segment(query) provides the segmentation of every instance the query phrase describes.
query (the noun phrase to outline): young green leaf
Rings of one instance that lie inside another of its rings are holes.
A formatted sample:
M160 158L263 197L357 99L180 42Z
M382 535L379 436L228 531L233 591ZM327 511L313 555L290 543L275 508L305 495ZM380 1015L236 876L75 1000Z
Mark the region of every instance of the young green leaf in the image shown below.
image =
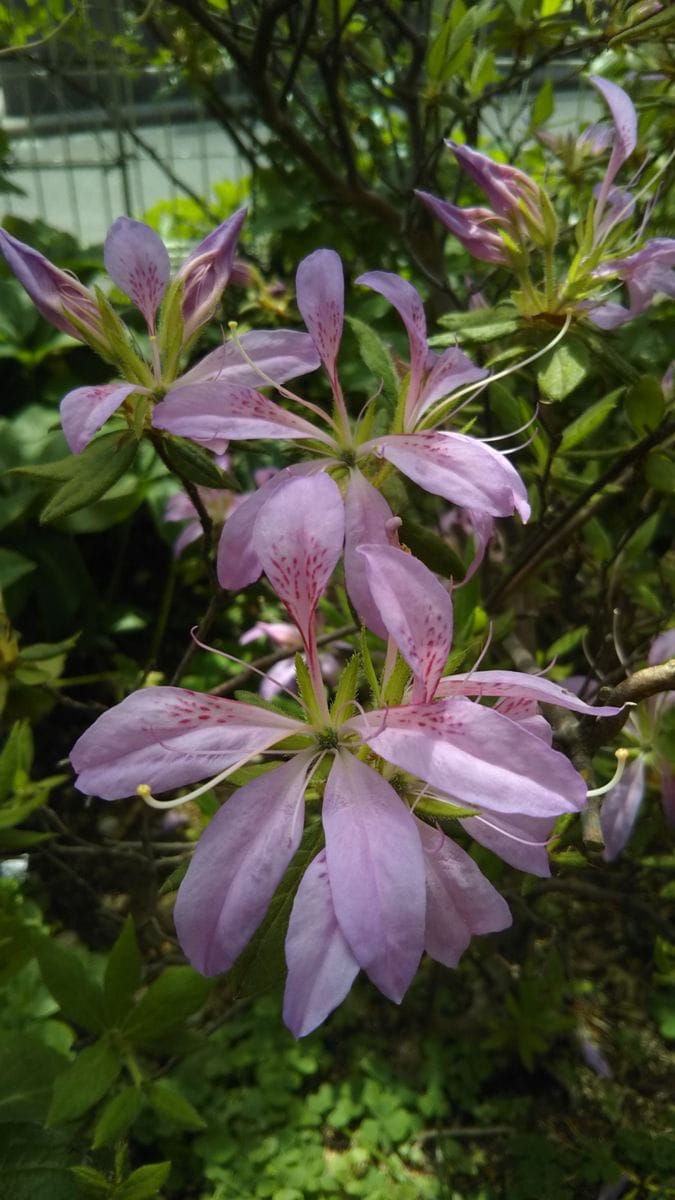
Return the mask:
M128 915L118 938L110 953L104 977L104 1007L107 1026L116 1026L127 1014L133 1006L133 995L141 982L142 960L136 939L132 917Z
M191 1103L184 1097L168 1082L163 1081L149 1085L147 1089L147 1096L151 1105L159 1116L166 1118L181 1128L195 1131L206 1128L206 1123Z
M101 1032L105 1026L103 1008L103 994L101 988L86 974L84 966L76 955L52 939L39 935L35 942L35 951L44 983L58 1004L64 1016L75 1024L91 1032Z
M104 1036L81 1052L69 1068L57 1077L51 1104L47 1116L47 1125L63 1124L79 1118L99 1101L113 1084L121 1069L120 1056Z
M131 1040L140 1044L154 1043L163 1038L168 1032L184 1022L186 1018L203 1006L212 987L212 981L205 978L188 966L166 967L162 973L148 988L133 1011L124 1023L124 1032Z
M42 523L48 523L61 519L101 498L131 467L137 454L139 442L130 435L115 432L102 436L91 442L83 452L76 457L76 468L71 476L56 491L43 510L40 519Z
M114 1192L114 1200L153 1200L168 1178L172 1165L170 1161L166 1161L139 1167Z
M144 1098L141 1089L134 1086L129 1086L124 1088L109 1100L103 1108L96 1122L92 1146L95 1150L116 1140L125 1134L128 1128L132 1125L142 1108Z

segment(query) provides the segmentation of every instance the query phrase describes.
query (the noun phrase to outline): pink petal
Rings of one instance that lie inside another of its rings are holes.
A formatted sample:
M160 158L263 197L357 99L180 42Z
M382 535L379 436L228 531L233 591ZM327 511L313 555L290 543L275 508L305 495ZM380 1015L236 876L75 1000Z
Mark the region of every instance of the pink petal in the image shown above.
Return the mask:
M512 866L522 871L542 877L550 876L550 863L546 843L550 838L556 818L525 816L521 814L498 814L483 808L484 821L477 817L460 819L460 823L473 839L490 850Z
M263 919L273 895L301 841L304 822L304 794L307 772L315 753L310 751L298 755L285 764L253 780L234 793L218 810L201 837L177 896L174 915L179 941L191 964L204 975L226 972L242 951Z
M452 393L465 385L485 379L491 373L485 368L479 367L456 347L450 347L437 357L426 379L420 398L420 402L415 414L418 418L437 400Z
M623 89L616 84L599 76L590 76L590 81L602 95L610 110L615 130L612 152L602 187L605 195L620 168L634 150L637 143L637 116L632 101Z
M324 441L332 446L332 440L309 422L289 412L254 389L219 380L184 385L180 379L153 411L153 425L178 435L207 444L216 439L296 439L301 438Z
M176 278L185 281L182 299L182 314L184 322L184 338L185 342L211 317L229 280L236 247L242 224L246 216L246 208L242 208L206 236L192 252L179 269Z
M452 640L453 614L451 596L426 566L407 552L390 546L363 545L357 550L363 561L370 590L387 629L417 680L412 702L432 700L446 663Z
M427 362L428 353L426 320L423 304L419 294L412 284L395 274L383 271L371 271L359 276L355 282L368 287L382 295L395 307L402 319L408 335L410 348L410 376L406 406L406 412L416 407Z
M456 967L473 935L500 931L512 925L512 918L507 903L485 877L476 864L465 852L439 830L415 818L424 854L427 899L426 912L425 949L431 957L449 967Z
M254 540L257 554L267 578L300 630L306 646L310 639L310 629L318 601L325 589L342 551L344 539L344 509L339 489L329 475L323 473L307 478L292 479L277 489L273 500L262 507L255 523Z
M334 391L339 391L337 376L337 359L342 335L344 314L344 275L340 257L335 251L328 249L319 249L302 260L296 273L296 301L306 326L327 371Z
M525 484L507 458L491 447L466 435L438 431L408 435L388 435L373 442L383 456L423 489L464 507L483 511L493 516L511 516L516 510L525 522L531 513Z
M490 209L477 206L462 208L444 201L428 193L417 190L416 194L439 221L455 235L474 258L497 265L508 265L509 259L502 239L495 226L500 223L496 214Z
M284 1021L296 1038L304 1036L319 1026L347 995L359 970L359 966L351 952L336 920L324 849L306 870L295 897L285 944L288 974L284 998Z
M390 539L387 526L393 519L393 514L387 502L379 491L372 486L359 471L351 471L345 498L345 548L344 559L345 581L350 600L360 620L378 636L386 640L387 630L377 604L372 595L362 563L357 553L357 547L362 543L389 545Z
M222 587L238 591L258 579L263 570L254 541L254 529L257 518L265 503L294 476L301 473L321 470L321 461L298 464L279 472L239 504L225 524L220 537L217 558L217 569L218 579Z
M116 382L110 384L79 387L68 393L61 402L60 415L63 432L70 449L75 454L80 453L89 443L108 418L112 415L128 396L136 392L145 390L135 385Z
M670 764L663 760L660 764L660 774L661 802L664 818L669 829L675 829L675 775Z
M600 824L605 844L603 852L604 861L611 862L618 857L628 841L636 821L645 792L645 760L640 756L627 764L621 779L607 795L603 802L600 814Z
M675 626L658 635L652 642L649 649L648 660L648 665L658 665L666 662L675 657Z
M307 732L305 724L259 707L174 687L147 687L133 693L105 713L78 739L71 753L71 762L78 775L76 785L81 791L110 800L133 795L139 785L148 785L153 792L160 792L208 778L247 756L252 756L294 734Z
M474 544L474 556L466 571L460 587L467 584L481 565L485 556L487 548L494 533L495 520L490 514L473 509L464 510L465 516L471 528Z
M104 260L107 271L115 283L130 299L144 316L150 332L154 334L156 313L165 291L170 275L170 262L166 247L157 233L144 223L122 216L117 219L109 229L104 246Z
M329 879L337 920L355 959L382 992L396 1002L400 1002L417 969L423 948L425 901L424 867L419 836L410 811L383 777L349 753L337 753L325 789L323 811Z
M56 328L74 338L83 341L83 334L68 318L69 312L86 327L97 341L105 341L99 310L94 296L77 278L58 268L35 249L9 234L4 229L0 229L0 249L8 265L27 293L42 316Z
M424 705L410 705L371 712L348 720L344 726L360 734L370 749L400 767L460 801L479 808L483 805L497 812L514 813L543 817L581 809L586 804L586 784L565 756L551 749L539 738L498 712L460 698Z
M217 380L243 386L256 387L265 386L260 372L279 383L313 371L320 365L320 359L310 335L300 331L276 329L272 330L254 330L243 334L236 343L232 338L206 356L180 378L180 386ZM241 353L240 345L255 365L251 366Z
M538 703L534 700L515 696L510 696L500 699L494 706L494 710L515 721L530 732L544 740L548 745L552 745L553 730L547 720L540 715Z
M541 703L551 704L593 716L612 716L621 711L621 707L611 706L594 706L582 700L568 689L542 676L507 670L491 670L487 671L474 671L445 677L438 685L437 695L444 697L460 695L483 696L501 696L528 699Z

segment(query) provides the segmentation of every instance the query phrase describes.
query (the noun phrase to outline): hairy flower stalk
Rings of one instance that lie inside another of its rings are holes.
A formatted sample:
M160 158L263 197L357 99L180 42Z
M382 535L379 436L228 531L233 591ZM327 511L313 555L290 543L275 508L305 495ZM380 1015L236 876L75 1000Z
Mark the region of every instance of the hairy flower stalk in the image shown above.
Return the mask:
M426 791L443 795L448 817L497 819L497 841L528 844L528 822L551 824L559 814L578 811L586 801L585 783L565 757L551 748L540 718L530 712L539 700L600 716L616 709L594 709L553 683L513 671L442 677L452 638L452 604L448 592L422 564L393 545L363 544L356 549L388 637L410 670L410 684L400 699L365 712L357 700L357 661L345 673L334 704L329 708L316 654L316 608L342 552L345 534L344 508L337 484L324 473L304 478L286 478L256 519L256 545L263 571L298 628L309 664L301 679L303 717L170 687L141 689L99 718L74 746L71 757L80 789L110 799L136 794L157 805L184 802L223 780L260 753L275 752L286 759L239 788L216 814L201 839L177 896L176 923L181 944L192 963L206 975L228 970L257 928L302 839L306 790L322 793L321 816L325 845L306 870L295 899L286 940L288 974L284 1007L285 1021L298 1036L315 1028L346 995L359 969L387 996L399 1003L414 976L423 951L453 967L474 935L503 929L511 920L506 904L467 854L429 820ZM485 707L468 697L486 695L526 705L528 715ZM186 796L161 801L155 795L192 783L200 785Z

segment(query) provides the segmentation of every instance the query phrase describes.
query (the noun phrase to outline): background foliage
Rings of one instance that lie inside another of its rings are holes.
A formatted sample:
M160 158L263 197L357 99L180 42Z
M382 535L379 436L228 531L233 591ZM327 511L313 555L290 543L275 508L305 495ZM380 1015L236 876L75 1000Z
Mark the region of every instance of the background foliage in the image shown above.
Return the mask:
M192 806L187 823L152 816L135 800L111 807L73 791L67 757L74 740L100 711L143 683L174 679L201 689L224 688L237 669L192 647L187 631L208 612L210 642L236 654L242 631L277 614L262 587L210 604L210 576L199 543L177 560L163 509L177 485L148 445L101 498L54 521L38 521L49 493L43 468L66 455L56 405L70 387L107 378L98 360L44 323L7 272L0 280L1 468L29 470L0 479L1 692L5 744L0 760L0 981L5 999L0 1024L0 1171L9 1200L75 1197L268 1197L278 1200L341 1196L515 1200L674 1196L675 1168L667 1086L675 1026L674 856L652 786L629 850L610 866L572 824L557 842L552 880L525 880L482 850L476 857L510 901L516 918L510 932L476 942L453 974L427 963L399 1011L361 983L326 1027L297 1044L279 1023L278 950L265 940L231 977L209 984L183 965L169 914L176 875L217 800ZM562 221L573 223L598 174L595 162L574 163L564 140L557 158L541 143L540 129L555 129L559 100L594 70L624 85L639 107L641 155L662 164L672 135L673 13L652 5L532 0L469 4L181 0L171 4L129 5L114 41L104 41L85 5L0 6L0 27L11 55L45 66L44 40L57 37L72 75L83 45L134 76L153 63L170 67L176 86L194 89L249 160L251 211L242 249L257 271L247 289L228 290L222 317L254 326L294 325L293 274L299 257L324 244L341 251L350 277L374 267L403 271L424 291L441 345L455 338L479 361L500 366L543 345L552 329L491 311L509 296L509 276L470 259L414 201L416 187L467 205L477 198L442 146L449 135L546 179ZM601 336L578 324L553 359L492 386L474 416L484 434L505 434L538 411L535 437L517 458L536 510L527 530L504 525L486 571L456 595L457 665L474 660L491 619L495 630L489 665L539 668L556 659L552 677L589 676L611 685L638 666L674 605L672 398L661 383L672 353L672 303L663 302L615 334ZM211 196L165 203L146 216L169 241L193 243L236 205L230 186ZM101 272L101 247L83 248L58 230L13 220L9 230L89 282ZM367 349L356 325L345 344L345 376L356 413L374 387ZM352 292L348 312L377 329L396 355L406 350L397 323L380 297ZM418 524L439 534L442 506L413 488L396 497ZM666 235L674 216L665 173L651 214L650 234ZM273 448L264 459L236 458L238 485L250 485L252 467L280 462ZM324 611L328 629L352 620L338 593ZM612 770L607 753L594 763L603 780ZM440 542L422 551L436 566Z

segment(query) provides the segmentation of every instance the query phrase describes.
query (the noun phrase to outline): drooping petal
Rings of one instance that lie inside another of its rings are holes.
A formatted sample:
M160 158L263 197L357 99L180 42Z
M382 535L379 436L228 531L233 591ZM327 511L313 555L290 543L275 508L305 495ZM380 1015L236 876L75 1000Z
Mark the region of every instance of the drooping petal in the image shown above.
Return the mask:
M383 777L349 753L337 753L324 793L323 822L326 834L326 857L335 912L341 929L357 962L381 991L395 1002L400 1002L417 969L423 948L425 909L424 865L419 834L409 809Z
M217 439L296 439L301 438L326 441L330 446L333 442L324 432L302 418L289 412L254 389L219 380L184 385L182 379L153 410L153 425L206 445Z
M256 520L253 538L257 554L270 584L284 604L301 632L306 646L310 640L310 629L318 601L325 589L342 551L344 540L344 509L339 489L329 475L322 473L314 476L289 480L277 490L272 501L262 507Z
M611 156L602 185L601 194L596 211L596 222L599 218L599 211L603 206L609 189L618 171L633 151L637 143L637 116L635 108L630 98L623 89L616 84L599 76L589 76L590 81L602 95L610 110L615 130Z
M492 210L478 206L462 208L449 203L419 189L416 194L436 218L461 241L467 251L479 261L485 261L495 265L508 265L509 259L503 240L498 231L500 219Z
M95 341L105 343L99 310L93 295L76 277L58 268L37 251L0 228L0 249L8 265L27 293L42 316L57 329L81 341L85 340L82 332L68 318L68 312L90 331Z
M424 854L427 899L425 933L425 949L432 958L449 967L455 967L468 946L472 936L500 931L510 926L513 921L507 903L482 873L475 862L449 838L440 831L415 818Z
M363 565L357 553L357 548L361 543L390 545L390 536L387 526L393 519L393 514L383 495L367 481L359 470L351 472L344 502L345 508L345 542L344 561L345 581L350 600L360 620L378 636L386 640L387 631L377 603L372 595Z
M382 295L395 307L402 319L408 335L410 348L410 376L406 406L406 413L416 408L426 366L428 354L426 318L421 298L412 284L394 273L382 271L373 271L362 274L354 282L368 287Z
M259 512L271 497L292 478L299 474L317 472L323 468L320 460L295 465L275 474L253 493L240 503L224 525L219 542L217 557L217 576L222 587L238 591L258 579L263 570L254 541L254 529Z
M423 386L419 402L414 415L418 417L425 413L435 401L471 383L477 382L489 376L489 370L479 367L457 347L449 347L436 358Z
M542 877L550 876L550 862L546 843L550 838L556 818L525 816L521 814L504 814L492 812L487 809L482 810L482 819L475 817L460 819L460 823L473 839L490 850L512 866L522 871Z
M229 279L239 234L247 211L244 206L205 237L186 259L177 273L176 279L183 280L182 313L184 324L184 338L186 342L211 316Z
M222 805L201 836L177 895L174 916L179 941L191 964L203 974L210 975L226 971L240 954L263 919L273 895L301 841L304 822L304 794L307 772L315 753L309 751L296 756L287 763L258 777L239 789Z
M410 705L374 711L350 719L344 726L357 732L371 749L394 764L426 781L435 789L450 793L460 801L477 808L483 805L496 812L517 813L542 817L580 810L586 804L586 784L565 756L546 745L541 739L498 712L461 698L424 705Z
M60 404L60 419L65 438L72 452L77 455L87 446L97 432L129 395L140 390L136 385L122 383L118 381L108 384L79 387L66 394Z
M474 545L474 556L465 573L462 585L467 584L483 562L488 546L493 536L495 527L495 520L490 514L474 509L465 509L464 514L472 530Z
M297 891L291 913L285 945L288 973L284 998L283 1020L296 1037L303 1037L319 1026L347 995L359 970L358 965L336 919L324 849L308 867Z
M342 335L344 314L344 275L340 257L335 251L328 249L319 249L302 260L298 267L296 277L296 296L297 304L306 326L330 378L334 392L339 392L337 373L337 359Z
M387 629L416 679L412 702L432 700L447 660L452 640L453 616L452 603L449 593L426 566L407 552L390 546L363 545L357 550L364 564L370 591Z
M135 692L100 716L78 740L71 753L71 762L78 775L76 785L81 791L111 800L133 795L139 785L148 785L153 792L160 792L208 778L248 756L252 756L295 734L307 731L304 723L252 705L174 687L147 687Z
M530 675L524 672L505 670L470 671L470 672L447 676L440 681L436 694L444 698L459 695L507 697L528 699L541 703L555 705L592 716L613 716L622 710L618 706L594 706L582 700L570 690L539 675Z
M518 473L505 456L487 445L466 435L441 431L414 434L387 435L374 442L383 456L422 488L464 507L480 510L494 516L511 516L516 510L525 523L531 513L526 488Z
M645 790L645 759L639 756L626 766L622 777L604 799L600 813L600 823L604 841L603 859L611 863L622 851L629 839L638 816Z
M244 334L236 341L230 339L200 360L196 365L180 377L181 386L218 380L247 387L260 387L266 384L262 374L278 384L315 370L320 364L320 359L312 340L305 332L293 330L275 329L271 330L254 330ZM253 366L246 359L252 360ZM242 348L247 357L242 354Z
M114 282L129 298L144 316L150 332L154 334L156 313L165 291L170 275L170 262L167 250L158 234L144 223L123 216L118 218L109 229L104 246L104 260L107 271Z

